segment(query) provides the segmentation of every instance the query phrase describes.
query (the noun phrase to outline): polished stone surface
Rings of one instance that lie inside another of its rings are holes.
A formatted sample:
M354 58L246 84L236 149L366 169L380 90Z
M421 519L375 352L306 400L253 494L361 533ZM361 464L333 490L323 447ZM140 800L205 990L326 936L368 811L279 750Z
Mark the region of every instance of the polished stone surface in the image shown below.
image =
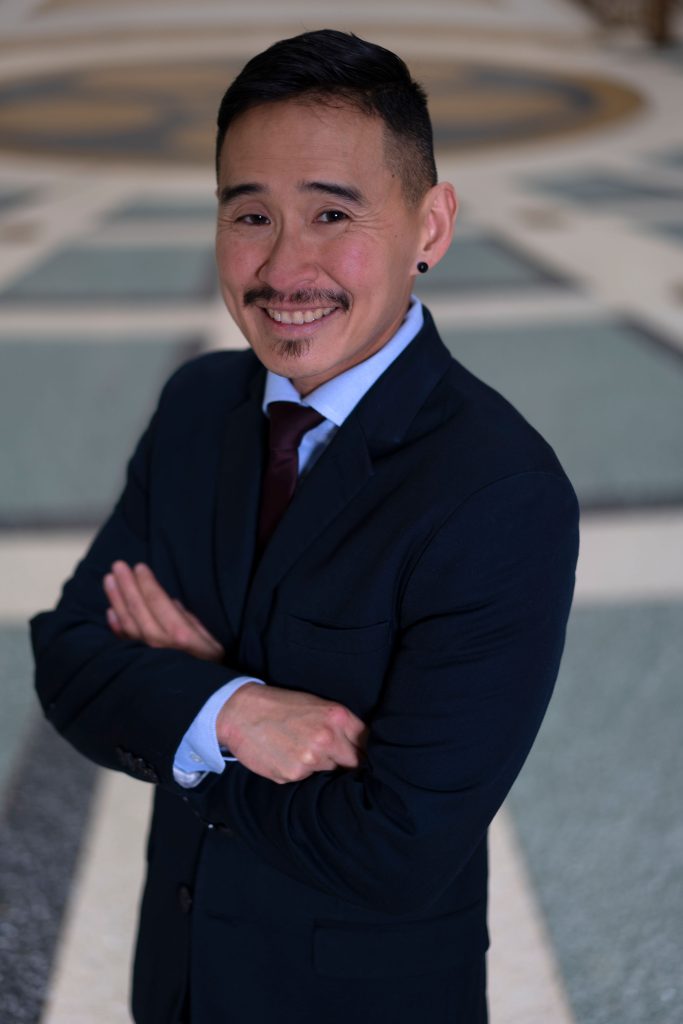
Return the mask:
M70 526L97 523L106 514L123 484L125 465L134 444L152 412L162 384L176 366L197 350L191 338L116 337L75 340L42 337L4 338L0 334L0 435L13 438L13 444L0 447L0 526Z
M156 302L176 303L206 299L215 289L215 272L212 251L210 247L117 247L108 248L76 244L55 253L0 292L0 302L21 303L108 303L134 304Z
M127 203L113 210L105 219L109 224L130 223L137 223L141 221L162 222L173 222L177 221L183 223L195 220L214 223L216 211L216 203L183 199L178 196L165 201L161 200L143 199Z
M2 682L2 713L0 717L0 804L2 804L10 784L12 771L23 752L31 726L38 715L38 708L32 682L31 656L29 646L28 625L11 626L0 623L0 678Z
M5 791L0 836L0 1018L8 1024L37 1024L48 984L56 946L85 826L87 822L97 769L73 751L46 723L37 720L23 741L21 752L16 761L11 789ZM20 683L28 682L29 671L27 658Z
M683 603L575 608L570 626L564 662L553 701L529 761L513 791L510 801L523 847L559 959L577 1020L583 1024L674 1024L679 1020L683 991L681 972L681 923L683 919L683 822L681 815L683 688Z
M495 329L451 329L443 335L456 359L503 393L552 444L570 476L584 506L620 506L683 502L683 460L680 441L680 428L683 415L683 359L679 350L660 345L635 325L606 320L553 323Z
M560 683L539 743L507 808L505 833L493 834L495 920L508 924L495 932L493 1024L680 1024L680 965L672 941L680 911L682 839L678 811L683 507L680 269L677 264L683 155L678 58L597 33L584 7L534 0L436 0L423 6L319 0L319 21L343 25L402 52L430 89L437 133L439 174L457 185L464 209L452 252L418 284L456 356L510 396L555 445L585 501L577 608ZM7 146L0 169L0 651L6 705L0 723L0 774L6 800L0 822L0 1020L37 1024L48 973L55 964L47 1024L124 1024L132 920L144 847L145 792L119 776L98 790L92 814L88 800L93 771L37 721L23 619L53 600L119 486L126 456L167 375L197 340L203 348L243 345L217 299L211 254L213 121L217 99L232 71L261 46L305 27L311 5L273 0L240 11L217 0L187 5L163 0L12 0L0 13L1 133ZM105 895L116 870L116 912L107 916ZM68 892L73 900L68 927L58 933ZM558 1012L565 986L574 1009Z
M0 214L20 207L26 200L30 198L30 193L19 187L9 187L0 184Z
M683 187L677 187L618 174L597 171L593 173L578 173L571 176L561 176L544 179L536 179L533 183L536 190L582 203L601 204L637 200L648 200L659 203L665 200L683 201Z
M654 226L655 230L679 243L683 243L683 220L676 222L669 221L665 223L660 223ZM683 272L681 276L683 278Z
M196 60L189 55L171 62L104 61L101 65L48 70L32 78L19 77L0 82L0 129L3 149L36 156L80 158L101 161L116 160L172 161L205 166L211 158L214 141L213 123L215 110L227 82L238 73L243 61L225 56ZM413 62L417 73L430 92L437 144L463 153L480 146L498 147L506 143L560 136L631 118L643 103L638 92L611 76L585 75L580 71L540 66L517 67L474 57L452 56L447 59L426 55ZM215 30L213 43L222 36L230 43L230 25Z
M416 279L414 291L428 303L430 297L438 293L455 294L475 291L571 287L571 283L564 281L541 262L535 260L508 242L492 237L464 237L457 240L439 264L429 270L425 276Z

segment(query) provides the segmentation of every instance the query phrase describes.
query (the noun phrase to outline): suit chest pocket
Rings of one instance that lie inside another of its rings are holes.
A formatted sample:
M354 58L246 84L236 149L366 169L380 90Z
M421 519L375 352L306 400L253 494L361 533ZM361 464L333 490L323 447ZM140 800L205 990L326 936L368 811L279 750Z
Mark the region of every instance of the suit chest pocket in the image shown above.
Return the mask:
M391 654L391 625L388 621L347 628L332 627L288 614L285 624L284 640L277 663L271 666L277 670L276 680L282 685L306 689L328 699L340 701L362 716L373 708L379 698ZM278 678L285 673L286 679Z
M287 620L286 629L286 637L288 644L308 650L340 655L367 655L387 647L390 642L390 622L381 622L366 626L346 628L329 627L290 615Z

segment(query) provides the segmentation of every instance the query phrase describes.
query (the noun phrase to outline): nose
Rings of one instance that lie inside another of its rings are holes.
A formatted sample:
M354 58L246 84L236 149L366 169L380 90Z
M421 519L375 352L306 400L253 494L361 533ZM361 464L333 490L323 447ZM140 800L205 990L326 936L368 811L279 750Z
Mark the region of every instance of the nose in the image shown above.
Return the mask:
M309 240L305 238L301 227L293 225L282 225L257 273L259 280L268 285L281 294L285 295L311 286L317 278L318 272L314 253Z

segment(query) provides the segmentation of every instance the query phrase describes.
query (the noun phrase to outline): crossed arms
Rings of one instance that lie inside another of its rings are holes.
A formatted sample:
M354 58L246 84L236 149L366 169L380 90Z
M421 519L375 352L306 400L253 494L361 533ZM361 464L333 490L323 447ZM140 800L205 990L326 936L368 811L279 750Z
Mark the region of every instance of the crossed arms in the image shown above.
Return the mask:
M253 852L280 871L348 901L393 913L423 909L445 891L473 854L529 751L553 686L563 642L576 558L576 503L569 484L558 472L530 471L492 482L455 507L425 544L402 592L390 661L369 718L367 739L361 721L339 703L270 686L244 687L225 705L218 736L240 760L220 775L213 774L185 797L205 822L230 826ZM163 564L167 579L180 578L164 532L149 536L150 509L170 500L160 488L161 472L150 472L153 458L148 434L132 460L125 494L66 588L58 608L33 620L37 689L47 716L74 746L98 764L133 773L138 760L152 766L160 786L180 796L171 766L182 738L204 704L223 685L246 670L218 662L219 646L200 623L210 628L214 597L176 619L162 594L152 619L131 617L103 591L103 581L117 558L129 566ZM214 583L193 549L200 596ZM146 588L148 606L153 579L137 568L126 581ZM171 647L162 631L181 627ZM278 787L272 780L297 779ZM135 755L122 762L119 751Z
M217 737L220 746L232 752L239 762L255 773L276 783L301 781L314 772L358 767L366 732L364 723L346 707L305 692L247 683L225 703L217 718ZM177 649L203 660L221 663L225 654L224 649L196 617L178 601L170 598L147 565L139 563L132 568L122 561L116 561L104 579L105 592L110 603L106 619L117 637L144 643L154 648Z

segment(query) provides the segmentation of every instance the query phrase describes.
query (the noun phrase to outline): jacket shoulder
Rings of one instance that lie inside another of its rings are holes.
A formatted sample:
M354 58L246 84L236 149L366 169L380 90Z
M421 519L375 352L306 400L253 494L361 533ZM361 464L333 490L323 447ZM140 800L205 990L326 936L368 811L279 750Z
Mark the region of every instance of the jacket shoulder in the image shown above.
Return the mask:
M564 476L564 472L550 443L505 396L453 358L449 369L442 379L438 391L442 406L449 409L450 415L445 416L444 436L465 461L483 468L487 467L494 479L520 472L540 471L554 473Z
M185 411L195 407L205 407L218 399L224 408L227 402L236 403L248 397L250 389L263 367L250 349L234 351L221 351L206 353L192 359L180 366L167 381L162 391L159 404L160 409L181 402Z

